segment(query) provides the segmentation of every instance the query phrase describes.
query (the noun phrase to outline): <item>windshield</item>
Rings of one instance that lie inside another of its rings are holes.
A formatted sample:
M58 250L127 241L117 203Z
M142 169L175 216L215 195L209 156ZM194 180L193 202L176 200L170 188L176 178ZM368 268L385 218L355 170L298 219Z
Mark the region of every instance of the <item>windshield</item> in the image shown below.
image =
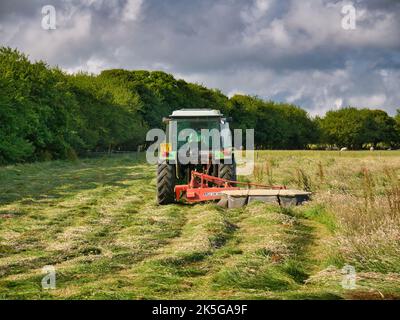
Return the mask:
M195 142L207 144L208 139L208 145L211 149L212 144L212 140L211 136L201 136L201 130L204 129L209 131L215 129L220 132L220 118L212 119L180 119L171 121L171 128L176 127L177 131L177 135L176 134L175 138L173 133L170 137L176 139L177 143L178 149L186 143ZM178 137L180 132L186 129L192 129L194 132L186 137L186 141L177 141L177 137Z

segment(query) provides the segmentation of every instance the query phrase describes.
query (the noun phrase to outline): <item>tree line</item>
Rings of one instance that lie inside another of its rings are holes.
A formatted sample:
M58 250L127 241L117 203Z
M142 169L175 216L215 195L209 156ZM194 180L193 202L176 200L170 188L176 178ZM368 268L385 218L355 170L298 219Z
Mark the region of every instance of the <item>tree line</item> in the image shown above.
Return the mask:
M395 148L400 146L400 110L396 117L390 117L386 112L379 110L348 108L329 112L323 117L311 118L306 111L294 105L264 100L254 96L238 95L229 98L218 90L176 79L172 75L158 71L107 70L97 75L82 73L70 75L57 68L51 67L44 62L31 62L27 56L14 49L2 47L0 51L0 164L67 158L74 158L91 151L134 150L145 143L146 132L151 128L163 128L162 117L167 116L174 110L182 108L211 108L220 109L224 114L233 118L232 128L255 128L255 146L260 149L303 149L311 147L338 146L359 149L369 145Z

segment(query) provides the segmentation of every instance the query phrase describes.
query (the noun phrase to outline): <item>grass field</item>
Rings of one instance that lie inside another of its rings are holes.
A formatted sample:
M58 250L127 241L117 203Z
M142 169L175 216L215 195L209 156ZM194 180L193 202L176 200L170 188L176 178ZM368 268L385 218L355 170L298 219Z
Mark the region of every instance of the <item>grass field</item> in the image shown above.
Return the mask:
M221 209L212 203L195 205L178 204L160 207L155 204L155 168L145 163L143 155L117 156L81 160L73 162L59 161L0 167L0 299L150 299L155 298L196 299L391 299L400 297L400 151L372 152L263 151L257 153L254 175L241 179L283 185L313 191L312 201L301 207L281 209L277 206L257 203L244 208L231 210ZM42 268L49 264L56 268L56 290L45 290L41 288ZM355 289L344 289L342 267L352 265L357 273Z

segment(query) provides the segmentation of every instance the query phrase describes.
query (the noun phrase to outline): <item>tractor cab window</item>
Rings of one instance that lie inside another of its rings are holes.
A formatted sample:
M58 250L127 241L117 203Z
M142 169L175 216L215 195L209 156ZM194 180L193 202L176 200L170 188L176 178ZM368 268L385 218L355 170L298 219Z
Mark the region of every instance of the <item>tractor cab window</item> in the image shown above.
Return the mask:
M191 143L193 142L206 144L208 138L208 144L211 148L212 144L213 146L211 137L202 136L201 131L202 129L209 130L216 129L219 133L220 129L220 119L179 119L173 121L176 122L176 134L177 132L176 138L178 149L183 145L187 143ZM187 136L185 141L178 141L177 138L179 135L179 133L186 129L191 129L193 132L188 136Z

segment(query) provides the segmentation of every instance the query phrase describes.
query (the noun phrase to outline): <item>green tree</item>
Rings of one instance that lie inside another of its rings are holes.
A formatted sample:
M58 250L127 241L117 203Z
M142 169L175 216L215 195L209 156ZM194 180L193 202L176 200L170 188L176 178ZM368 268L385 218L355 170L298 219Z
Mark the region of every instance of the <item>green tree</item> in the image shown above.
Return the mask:
M9 48L0 48L0 163L10 163L57 158L67 158L76 153L80 155L90 151L132 150L145 143L145 135L148 128L162 128L162 117L167 116L175 109L188 108L213 108L221 110L225 115L233 117L232 128L255 129L255 139L256 147L262 149L303 149L310 143L322 142L356 149L367 143L374 145L382 143L393 146L400 145L400 109L394 118L388 116L384 111L376 110L348 108L336 111L330 111L322 118L311 119L306 111L294 105L264 100L256 96L236 95L229 99L217 89L209 89L200 84L190 83L161 71L131 71L119 69L105 70L99 76L82 73L69 75L56 68L52 68L43 62L30 62L27 56Z
M386 112L380 110L358 109L349 107L340 110L327 112L324 118L319 119L318 123L323 133L323 141L329 144L336 145L340 147L348 147L354 149L361 149L364 144L371 144L375 146L379 143L384 143L390 145L394 145L397 141L399 137L396 128L395 120L389 116Z

